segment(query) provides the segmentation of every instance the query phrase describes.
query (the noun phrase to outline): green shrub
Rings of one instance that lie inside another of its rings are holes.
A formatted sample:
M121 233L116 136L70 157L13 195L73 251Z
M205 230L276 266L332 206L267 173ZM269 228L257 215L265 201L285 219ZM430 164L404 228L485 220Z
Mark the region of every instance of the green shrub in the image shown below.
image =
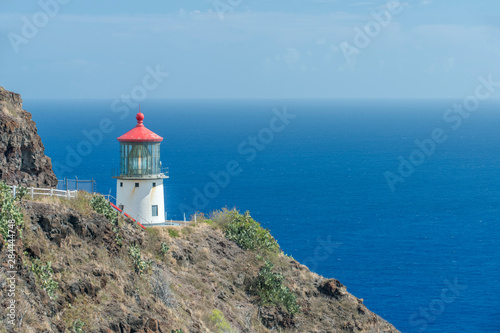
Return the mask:
M225 318L223 313L220 310L216 309L215 310L214 309L210 318L213 323L217 327L218 333L234 333L236 332L230 325Z
M24 187L18 187L16 191L16 200L21 201L29 192L28 188Z
M128 252L132 259L135 267L136 272L141 275L142 275L150 270L152 263L150 260L146 261L142 259L141 251L139 247L135 245L131 245L133 246L130 246Z
M53 280L53 271L51 267L51 263L50 261L44 264L38 259L34 259L31 265L31 270L35 275L37 280L41 285L43 290L45 290L51 299L55 299L56 295L55 294L58 288L58 283Z
M222 229L225 233L226 238L235 242L243 249L255 249L268 250L272 252L279 252L279 246L277 242L267 229L262 228L262 226L252 218L247 211L244 216L236 210L224 210L214 214L213 219Z
M177 330L171 330L171 333L184 333L183 330L179 329L175 329Z
M115 239L117 246L122 247L123 243L123 237L121 235L117 234L117 237L116 235Z
M162 242L161 245L161 246L160 250L163 255L166 255L169 250L169 247L168 247L166 242Z
M94 211L105 216L107 220L111 222L112 223L116 223L118 218L118 212L112 208L108 200L105 199L104 196L100 195L94 195L90 201L91 206Z
M76 319L72 326L72 332L77 333L83 333L83 327L85 324L85 322L84 322L79 319Z
M169 228L168 231L169 235L174 238L178 238L180 235L178 230L177 229Z
M10 187L4 182L0 182L0 233L2 237L5 244L7 242L7 238L9 234L9 229L17 228L17 231L13 229L20 235L18 236L22 236L23 219L23 215L19 208L16 204L11 191Z
M283 274L271 272L274 266L271 262L267 261L261 269L260 269L257 277L250 287L249 290L251 294L258 296L261 305L267 305L284 306L288 311L292 315L301 310L297 302L296 297L293 293L287 286L283 285L284 279Z

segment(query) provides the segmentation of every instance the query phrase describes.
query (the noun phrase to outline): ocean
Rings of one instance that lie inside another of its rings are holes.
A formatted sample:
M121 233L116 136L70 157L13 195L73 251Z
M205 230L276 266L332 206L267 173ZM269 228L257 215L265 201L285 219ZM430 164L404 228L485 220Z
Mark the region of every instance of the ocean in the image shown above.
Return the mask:
M500 175L500 101L483 102L477 110L466 117L447 111L458 101L450 100L149 100L141 103L145 126L165 138L161 145L162 165L169 168L170 177L165 183L167 219L181 220L195 210L206 213L225 207L247 211L275 236L284 252L323 276L339 279L353 295L363 299L368 308L395 325L401 332L500 332ZM25 100L25 109L32 113L48 155L52 158L58 178L95 179L98 192L114 195L116 184L111 171L119 166L119 146L116 138L135 126L138 107L111 100Z

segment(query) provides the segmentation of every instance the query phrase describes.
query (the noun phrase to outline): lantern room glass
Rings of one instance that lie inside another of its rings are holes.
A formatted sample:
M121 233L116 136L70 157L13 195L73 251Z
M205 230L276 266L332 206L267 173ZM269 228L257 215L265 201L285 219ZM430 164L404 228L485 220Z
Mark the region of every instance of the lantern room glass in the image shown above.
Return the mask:
M155 175L161 173L160 156L160 143L143 142L139 143L123 142L120 145L120 174L123 176L127 176L131 177L140 176Z

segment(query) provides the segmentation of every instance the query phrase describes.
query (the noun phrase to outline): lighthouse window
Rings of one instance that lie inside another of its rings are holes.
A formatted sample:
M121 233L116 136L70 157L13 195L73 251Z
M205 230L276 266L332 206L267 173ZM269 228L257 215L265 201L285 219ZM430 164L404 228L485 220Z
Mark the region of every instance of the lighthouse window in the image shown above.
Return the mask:
M121 159L120 162L120 174L133 177L146 175L157 174L161 172L160 159L160 143L138 143L122 142L120 148Z
M135 183L135 187L139 187L139 183Z
M158 216L158 205L152 205L152 216Z
M123 182L120 182L120 187L123 187Z
M154 181L152 184L152 187L156 187L156 183Z

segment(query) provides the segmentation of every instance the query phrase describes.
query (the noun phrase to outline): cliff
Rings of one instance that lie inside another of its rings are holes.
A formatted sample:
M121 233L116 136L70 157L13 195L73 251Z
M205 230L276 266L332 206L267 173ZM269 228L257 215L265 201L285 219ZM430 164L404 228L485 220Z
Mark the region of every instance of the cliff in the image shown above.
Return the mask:
M273 331L294 332L398 332L394 327L367 309L361 300L350 294L339 281L320 276L278 250L257 246L253 249L246 249L255 237L245 233L254 228L267 245L274 244L274 240L264 229L249 227L242 223L254 223L253 219L233 211L222 211L207 219L181 227L142 229L125 217L104 216L91 209L91 197L82 192L77 200L46 198L42 200L24 201L15 205L23 212L23 235L16 240L16 304L17 314L14 332L101 332L105 333L162 332L269 332ZM0 313L0 332L6 332L14 327L8 325L7 310ZM5 309L9 303L7 295L8 284L2 282L0 304ZM238 241L227 231L239 226L246 226ZM1 281L5 280L7 268L4 262L1 271ZM7 258L7 247L3 246L0 256ZM263 275L267 282L258 284ZM276 287L267 290L266 283Z
M19 94L7 91L2 87L0 87L0 180L4 180L11 185L15 185L41 187L53 187L57 185L57 179L52 169L51 159L44 154L44 147L40 137L37 132L36 124L32 119L31 114L22 109L22 100Z

